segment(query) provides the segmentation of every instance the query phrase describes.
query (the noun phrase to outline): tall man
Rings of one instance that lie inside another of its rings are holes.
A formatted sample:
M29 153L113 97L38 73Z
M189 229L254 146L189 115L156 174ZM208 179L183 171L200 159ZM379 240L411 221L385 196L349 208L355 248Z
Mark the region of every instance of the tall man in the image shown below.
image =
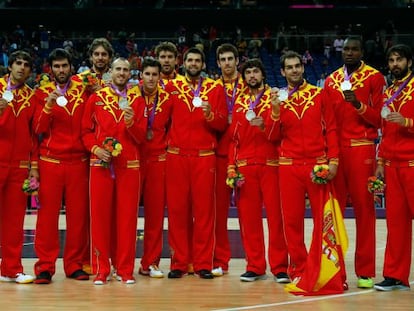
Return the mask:
M144 114L145 106L144 101L140 99L138 88L128 89L127 85L130 77L130 64L125 58L116 58L112 64L111 69L111 85L97 91L89 97L82 120L82 139L85 146L91 152L90 167L90 202L92 268L95 275L94 285L104 285L109 279L110 269L110 258L115 266L117 279L127 284L136 283L133 275L135 260L136 246L137 213L140 194L140 157L139 144L145 139L147 124ZM117 140L122 146L121 153L116 157L109 148L102 145L108 138ZM114 242L116 247L112 248Z
M355 271L358 278L358 288L372 288L375 274L375 260L376 256L375 241L375 230L376 218L373 195L367 191L367 179L374 174L375 156L375 142L380 124L380 111L382 104L382 95L385 84L385 79L379 71L367 65L361 60L363 56L363 50L361 38L357 37L348 37L344 43L342 54L344 65L335 71L326 79L324 88L335 111L340 152L338 172L334 182L337 198L343 213L345 209L348 193L351 199L355 216L356 226Z
M171 105L170 94L159 83L160 79L161 65L159 61L151 58L147 58L143 60L141 78L142 84L140 88L141 95L145 100L148 122L146 140L141 144L142 165L141 169L142 173L142 182L145 224L144 225L144 246L139 273L143 275L147 275L154 278L161 278L165 275L159 268L159 264L162 252L164 215L166 203L165 162L166 164L166 140L170 119Z
M169 80L179 78L183 78L183 76L177 73L176 69L178 60L178 51L176 46L174 43L166 41L167 42L162 42L155 47L155 54L157 58L161 65L161 76L160 83L163 87Z
M39 195L41 206L38 212L36 227L35 250L39 259L35 264L36 284L49 284L56 270L56 263L59 253L59 214L63 199L65 200L66 230L66 236L63 257L64 271L66 276L78 280L89 280L89 275L82 268L82 260L89 247L89 198L88 191L89 173L88 152L81 142L81 120L88 95L83 84L76 76L72 77L71 70L72 63L70 54L64 49L58 48L51 52L48 60L55 81L43 85L36 89L34 98L37 106L35 117L35 131L37 135L41 135L39 170L42 177Z
M24 274L21 260L24 232L23 233L24 218L26 213L27 197L22 190L22 185L25 179L29 177L38 178L37 161L38 157L37 150L37 140L32 130L32 124L35 107L30 101L33 94L32 89L25 83L31 72L33 64L32 57L27 52L18 50L10 55L8 68L9 74L0 79L0 148L4 151L0 155L0 240L1 250L0 281L7 282L15 282L20 284L33 282L34 276Z
M209 279L213 278L211 271L212 267L214 244L214 222L215 218L214 201L216 170L216 163L215 150L217 146L217 133L224 131L227 125L227 119L228 113L226 108L223 88L210 78L203 78L201 74L205 61L204 53L196 48L191 48L184 54L185 81L177 79L169 81L173 88L172 122L167 143L167 197L169 232L169 241L172 253L171 264L171 270L168 275L169 278L180 278L188 272L188 264L193 262L195 273L202 278ZM192 249L188 244L192 240Z
M216 153L217 157L216 180L216 216L215 235L216 241L215 246L212 272L214 276L221 276L228 272L229 263L231 256L231 251L229 241L227 226L229 207L231 203L231 188L226 185L228 156L228 150L231 138L229 128L225 132L218 135L219 142ZM216 58L217 64L221 70L221 76L218 84L223 85L225 90L225 95L228 112L228 124L231 124L233 106L239 94L243 92L245 85L243 80L237 69L239 62L239 55L236 47L228 43L224 43L217 48L216 53Z
M97 83L93 85L89 85L89 91L93 92L105 86L109 85L111 79L111 75L109 72L111 64L112 59L114 55L114 50L110 42L105 38L95 38L89 47L88 52L90 62L92 65L91 69L85 71L77 75L82 79L84 75L90 73L94 73L97 79Z
M264 131L264 121L271 110L270 88L266 83L266 73L263 63L258 59L250 59L244 63L241 73L244 81L248 88L237 98L233 110L232 122L230 128L231 140L228 157L228 173L236 171L244 175L245 183L240 187L237 204L243 246L246 254L246 272L239 277L241 281L250 282L266 278L267 258L275 281L285 283L290 280L287 274L288 262L288 255L283 228L278 181L278 145L269 141ZM266 249L262 217L263 205L266 210L269 235L268 247L268 256L266 256Z
M101 37L99 38L95 38L90 45L88 50L89 60L92 65L90 69L78 74L79 79L83 81L85 80L85 75L91 73L96 75L96 82L93 84L87 84L87 91L91 94L100 89L104 87L109 85L111 81L111 75L109 71L114 54L114 50L111 43L105 38ZM90 258L90 248L88 248L84 256L83 263L83 268L86 272L91 273ZM113 247L115 250L115 243L113 243Z
M381 113L383 118L382 133L382 139L380 143L376 176L385 177L386 186L385 191L387 238L385 251L383 272L384 280L374 285L375 289L380 291L403 290L410 290L409 280L412 255L412 221L414 213L414 165L414 75L411 69L413 62L412 50L407 45L399 44L391 47L387 52L388 67L395 79L385 92L384 97L384 103Z

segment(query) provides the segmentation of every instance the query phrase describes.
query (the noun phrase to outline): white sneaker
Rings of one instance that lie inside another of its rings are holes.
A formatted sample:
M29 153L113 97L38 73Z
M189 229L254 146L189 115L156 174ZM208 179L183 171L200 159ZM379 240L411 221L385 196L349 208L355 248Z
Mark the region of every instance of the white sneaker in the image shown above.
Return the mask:
M150 265L149 268L149 276L152 278L163 278L164 276L163 270L162 272L157 265Z
M122 278L120 275L116 275L116 280L119 281L120 281L126 284L135 284L136 282L135 278L131 276L126 278Z
M219 277L224 275L224 273L222 267L217 267L212 269L212 273L214 277Z
M35 279L35 277L30 275L27 275L23 273L17 273L15 277L0 276L0 281L5 282L14 282L20 284L25 284L32 283Z

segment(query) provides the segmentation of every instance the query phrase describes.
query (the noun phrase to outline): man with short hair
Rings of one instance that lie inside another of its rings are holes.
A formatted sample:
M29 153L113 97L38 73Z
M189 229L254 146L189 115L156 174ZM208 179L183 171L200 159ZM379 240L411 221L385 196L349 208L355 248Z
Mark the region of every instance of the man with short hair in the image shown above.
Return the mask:
M35 248L38 259L34 266L36 277L35 284L49 284L56 271L56 263L59 253L59 215L63 200L65 201L66 231L66 236L63 255L63 265L66 276L78 280L88 280L89 276L83 269L82 264L83 256L88 253L89 241L89 201L88 186L89 182L88 159L88 152L81 142L81 121L88 95L82 81L71 74L72 58L69 52L62 48L57 48L50 53L48 60L55 80L40 86L36 89L34 99L37 106L35 117L35 131L37 135L41 135L39 169L42 177L39 198L42 206L38 212L36 225Z
M28 196L22 191L23 182L28 178L34 178L38 180L39 176L38 169L37 139L32 129L32 125L35 107L31 102L33 91L26 83L32 70L33 60L28 52L17 50L10 55L8 69L9 73L0 79L0 150L5 151L0 153L0 240L1 250L0 281L7 282L15 282L19 284L30 283L34 280L33 276L24 274L21 259L24 233L23 228Z

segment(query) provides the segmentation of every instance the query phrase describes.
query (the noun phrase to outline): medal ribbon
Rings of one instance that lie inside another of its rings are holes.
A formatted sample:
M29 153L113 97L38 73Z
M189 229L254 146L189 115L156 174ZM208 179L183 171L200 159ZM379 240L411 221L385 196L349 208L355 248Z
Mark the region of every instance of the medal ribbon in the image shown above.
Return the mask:
M192 93L194 97L199 97L201 91L201 87L203 79L204 78L200 77L197 88L195 90L190 86Z
M348 74L346 66L345 65L343 70L344 72L344 81L349 81L351 79L352 73L350 75Z
M398 96L410 81L413 78L414 74L412 73L399 87L395 93L388 99L385 101L384 106L384 107L388 107L393 100Z
M147 127L148 129L152 129L152 127L155 117L155 113L158 101L158 89L155 95L154 100L152 104L152 109L148 117L148 123ZM147 97L145 97L145 93L143 88L141 85L141 93L145 100L147 101ZM148 95L148 101L150 97Z
M123 88L125 89L121 91L116 87L112 84L111 85L112 89L116 92L117 95L123 98L127 98L127 88Z
M293 88L293 89L289 91L288 88L288 87L283 88L280 90L284 90L288 92L288 96L287 98L288 100L290 96L291 97L299 88L302 83L297 85Z
M163 90L165 90L165 84L162 78L161 79L160 77L159 82Z
M292 96L299 88L302 83L297 85L293 88L293 89L288 92L288 98Z
M56 84L56 88L58 89L62 96L64 96L65 95L68 88L71 82L70 79L65 85L62 89L58 83L54 83Z
M250 102L249 106L249 110L254 110L254 109L260 101L260 100L264 93L266 89L265 87L258 95L255 100L254 103L251 99L250 97L249 102Z
M22 83L21 83L13 85L11 83L11 79L10 76L7 82L7 86L6 90L8 91L12 91L18 88L24 84Z
M228 94L226 90L225 85L224 79L221 81L223 81L225 96L228 109L228 111L231 115L232 112L235 100L235 96L237 92L238 82L239 78L238 75L233 86L232 97L228 96Z

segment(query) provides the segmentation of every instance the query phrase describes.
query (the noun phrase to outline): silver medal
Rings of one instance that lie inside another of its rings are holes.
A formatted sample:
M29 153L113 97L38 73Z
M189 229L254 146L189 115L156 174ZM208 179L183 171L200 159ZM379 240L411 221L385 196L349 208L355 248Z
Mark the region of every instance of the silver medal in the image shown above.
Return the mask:
M105 83L109 83L111 80L111 74L107 72L102 75L102 79L104 82Z
M248 121L249 121L253 120L256 116L256 114L253 110L249 109L246 113L245 116Z
M12 92L13 91L7 90L3 93L2 98L4 98L7 102L11 102L13 100L14 96Z
M66 105L68 101L67 100L64 96L59 96L56 100L57 105L59 105L61 107L67 106Z
M119 102L119 105L120 109L124 110L125 109L129 106L128 100L125 98L121 98Z
M352 90L350 89L352 89L352 85L349 80L344 80L346 81L342 82L340 86L342 91Z
M202 101L200 97L194 97L192 101L193 106L196 107L201 107L202 105Z
M388 106L383 106L381 110L381 117L385 119L391 112L391 111Z
M288 92L286 90L282 89L280 91L279 89L278 96L278 97L280 101L284 101L288 99Z

